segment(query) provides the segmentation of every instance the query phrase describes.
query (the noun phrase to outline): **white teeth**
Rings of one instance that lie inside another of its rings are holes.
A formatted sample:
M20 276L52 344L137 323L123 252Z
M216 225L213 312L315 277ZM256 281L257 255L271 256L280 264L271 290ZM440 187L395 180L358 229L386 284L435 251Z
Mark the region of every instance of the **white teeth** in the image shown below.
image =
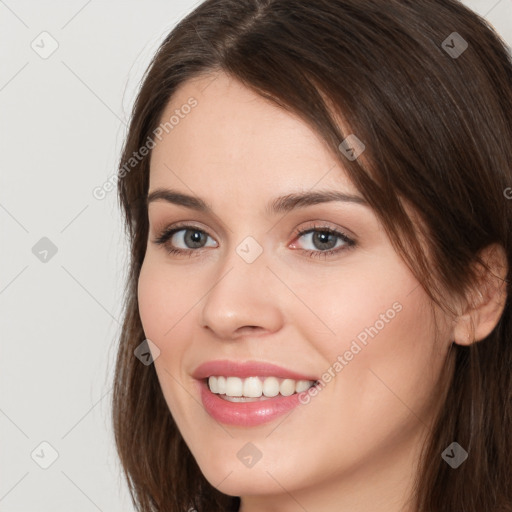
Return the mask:
M222 376L220 376L216 378L217 387L217 391L211 391L220 394L225 394L226 392L226 378Z
M234 377L227 377L226 382L225 395L233 397L241 397L243 394L243 382L240 378Z
M305 391L311 387L310 381L301 380L297 382L296 387L296 392L299 393Z
M212 393L219 393L218 388L218 379L216 378L209 378L208 382L209 384L210 389Z
M278 395L279 394L280 386L278 379L274 377L267 377L264 381L262 390L264 395L267 397L274 397Z
M243 396L248 397L260 397L262 394L263 385L261 381L258 377L250 377L243 380Z
M284 396L288 396L292 395L295 391L296 383L294 380L288 379L284 379L281 384L280 387L280 393Z
M315 381L302 380L296 381L292 379L279 379L275 377L250 377L243 379L231 376L226 377L222 376L209 376L208 383L211 392L217 394L225 395L228 397L236 397L259 398L263 396L268 397L274 397L280 394L284 396L288 396L305 391L314 385Z

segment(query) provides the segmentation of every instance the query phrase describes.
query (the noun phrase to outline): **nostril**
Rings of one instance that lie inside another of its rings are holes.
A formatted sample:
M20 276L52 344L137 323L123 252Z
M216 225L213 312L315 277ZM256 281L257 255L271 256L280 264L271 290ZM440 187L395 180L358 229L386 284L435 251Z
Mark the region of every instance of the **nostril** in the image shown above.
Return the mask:
M241 334L248 333L254 334L254 331L260 330L261 328L262 327L258 326L246 325L248 326L243 326L237 329L237 334Z

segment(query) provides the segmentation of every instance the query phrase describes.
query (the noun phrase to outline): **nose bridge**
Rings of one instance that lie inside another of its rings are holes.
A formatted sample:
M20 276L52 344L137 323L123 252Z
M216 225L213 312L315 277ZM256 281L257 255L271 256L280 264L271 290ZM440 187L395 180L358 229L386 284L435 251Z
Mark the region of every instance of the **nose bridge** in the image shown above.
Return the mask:
M282 318L277 295L270 292L272 274L267 267L268 259L261 244L252 237L246 237L237 245L229 250L217 268L218 272L214 281L202 304L202 325L208 327L220 337L225 338L233 338L242 327L256 327L265 331L274 331L279 328Z

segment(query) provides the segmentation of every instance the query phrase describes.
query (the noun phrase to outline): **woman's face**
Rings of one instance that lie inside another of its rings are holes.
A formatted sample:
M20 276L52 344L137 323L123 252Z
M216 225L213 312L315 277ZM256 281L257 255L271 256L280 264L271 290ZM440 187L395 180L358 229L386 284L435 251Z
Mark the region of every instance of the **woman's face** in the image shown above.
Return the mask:
M322 142L304 122L273 105L224 74L184 83L173 97L162 118L162 123L174 116L171 129L160 130L151 158L149 193L168 190L148 203L150 230L137 293L145 336L160 350L154 364L166 402L190 450L208 481L226 494L257 497L273 495L272 502L296 500L307 509L317 490L335 489L346 498L362 491L361 482L371 482L372 490L357 500L373 500L372 493L393 495L411 479L421 443L427 433L437 399L432 396L449 344L449 324L442 322L440 339L436 343L433 319L427 295L392 246L376 216ZM360 197L361 201L320 198L326 192ZM177 194L192 196L210 208L196 208L194 202L177 201ZM207 376L222 377L213 383L215 394L206 386ZM313 391L296 394L313 381L319 381ZM170 229L177 229L162 243L154 242ZM254 396L248 400L236 397L241 391ZM199 367L214 360L220 365ZM298 193L307 199L292 199Z

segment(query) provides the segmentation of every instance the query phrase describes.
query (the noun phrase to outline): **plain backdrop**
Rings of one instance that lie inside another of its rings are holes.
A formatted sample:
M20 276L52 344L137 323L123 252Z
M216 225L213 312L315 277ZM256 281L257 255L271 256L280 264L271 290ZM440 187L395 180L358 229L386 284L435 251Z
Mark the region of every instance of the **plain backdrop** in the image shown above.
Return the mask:
M116 512L133 510L115 451L110 420L110 407L115 351L121 320L121 304L127 260L127 250L115 189L99 201L91 192L115 172L129 114L141 76L161 41L176 23L201 2L188 0L115 1L85 0L50 1L0 0L0 139L1 149L0 216L0 323L1 343L0 366L0 512ZM509 44L512 44L512 0L476 0L463 2L488 19Z

